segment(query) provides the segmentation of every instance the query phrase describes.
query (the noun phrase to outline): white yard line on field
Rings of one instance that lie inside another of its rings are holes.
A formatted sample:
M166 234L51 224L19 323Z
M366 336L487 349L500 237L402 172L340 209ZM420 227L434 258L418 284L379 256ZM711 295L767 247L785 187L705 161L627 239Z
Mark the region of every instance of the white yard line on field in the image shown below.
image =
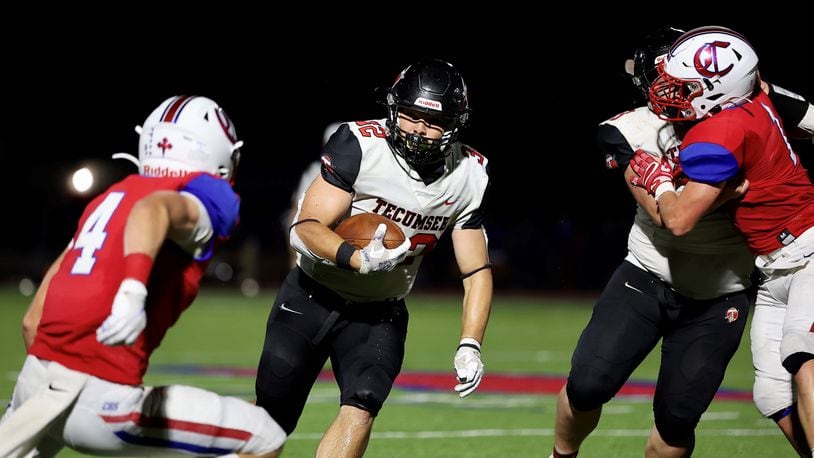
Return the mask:
M520 436L553 437L554 429L478 429L476 430L435 431L400 431L372 432L371 439L434 439L484 437L505 437ZM713 437L752 436L777 436L781 434L777 428L744 429L703 429L695 431L697 436ZM590 435L595 436L618 437L649 437L650 429L597 429ZM320 440L323 434L324 433L294 433L288 440Z

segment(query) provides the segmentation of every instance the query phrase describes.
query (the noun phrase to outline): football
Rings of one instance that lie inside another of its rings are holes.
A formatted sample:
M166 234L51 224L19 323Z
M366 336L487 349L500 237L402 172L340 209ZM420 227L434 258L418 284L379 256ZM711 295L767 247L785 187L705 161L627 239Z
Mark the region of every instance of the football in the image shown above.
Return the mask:
M397 247L403 243L405 239L404 233L396 223L386 217L373 213L360 213L344 220L333 230L346 241L358 249L361 249L368 245L374 234L378 225L383 223L387 225L387 230L385 234L384 243L385 248L392 249Z

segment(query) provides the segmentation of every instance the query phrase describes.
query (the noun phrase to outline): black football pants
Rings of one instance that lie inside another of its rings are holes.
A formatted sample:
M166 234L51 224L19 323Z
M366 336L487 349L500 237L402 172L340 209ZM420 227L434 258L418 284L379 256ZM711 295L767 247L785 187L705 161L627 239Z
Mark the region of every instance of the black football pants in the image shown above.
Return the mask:
M357 303L348 301L312 279L298 267L289 273L279 292L268 318L264 347L259 364L256 385L257 404L267 410L288 434L293 431L303 410L308 394L328 358L331 359L334 375L341 392L340 403L357 407L376 415L387 397L403 362L408 320L408 313L403 300Z

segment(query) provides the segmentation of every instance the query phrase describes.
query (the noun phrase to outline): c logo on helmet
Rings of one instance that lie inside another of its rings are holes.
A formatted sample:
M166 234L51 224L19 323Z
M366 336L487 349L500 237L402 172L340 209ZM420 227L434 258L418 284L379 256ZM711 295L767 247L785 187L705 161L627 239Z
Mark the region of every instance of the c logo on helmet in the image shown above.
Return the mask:
M717 48L729 48L730 42L716 41L706 44L699 48L694 57L694 64L695 68L700 75L709 78L716 76L724 76L732 70L734 64L731 64L727 67L720 70L717 57Z
M230 119L222 109L218 107L216 110L217 118L219 123L228 139L233 143L237 142L236 141L236 132L233 124Z

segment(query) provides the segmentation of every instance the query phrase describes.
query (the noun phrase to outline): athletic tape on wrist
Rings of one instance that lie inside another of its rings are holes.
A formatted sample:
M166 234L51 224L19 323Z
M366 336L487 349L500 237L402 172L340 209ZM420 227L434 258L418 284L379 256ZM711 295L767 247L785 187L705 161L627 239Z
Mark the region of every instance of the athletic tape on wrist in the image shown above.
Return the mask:
M654 196L656 200L658 200L660 196L666 192L670 191L675 192L675 188L672 182L666 182L661 184L655 189Z

